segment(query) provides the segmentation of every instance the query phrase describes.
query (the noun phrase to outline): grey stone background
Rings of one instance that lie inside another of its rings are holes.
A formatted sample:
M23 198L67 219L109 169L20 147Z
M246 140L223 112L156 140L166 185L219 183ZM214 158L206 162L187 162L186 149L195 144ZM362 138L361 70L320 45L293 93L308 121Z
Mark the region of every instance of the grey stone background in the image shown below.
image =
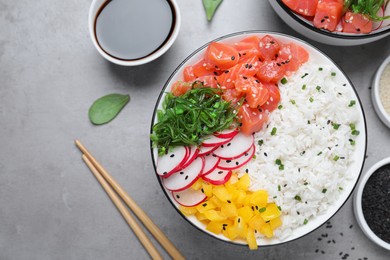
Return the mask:
M154 106L161 88L171 73L187 55L208 41L228 33L254 29L277 31L302 38L279 19L266 0L224 1L211 23L207 23L201 0L178 1L183 18L181 32L173 47L161 58L149 64L132 68L116 66L104 60L94 48L89 38L87 20L90 1L82 0L34 0L0 0L0 259L148 259L148 255L100 186L81 160L80 153L72 143L76 137L84 143L185 255L189 259L341 259L340 252L349 254L349 259L389 259L390 254L367 239L357 225L353 215L351 198L330 221L332 228L322 227L301 239L278 246L266 247L253 252L242 246L234 246L209 237L188 224L172 207L161 190L153 171L149 147L149 129ZM390 54L390 37L375 43L353 47L332 47L309 41L334 59L352 80L362 100L368 123L368 151L365 169L390 154L390 130L381 123L373 110L369 89L373 74L380 62ZM112 92L129 93L132 100L116 119L109 124L97 127L92 125L87 118L87 109L96 98ZM317 239L327 234L328 238Z

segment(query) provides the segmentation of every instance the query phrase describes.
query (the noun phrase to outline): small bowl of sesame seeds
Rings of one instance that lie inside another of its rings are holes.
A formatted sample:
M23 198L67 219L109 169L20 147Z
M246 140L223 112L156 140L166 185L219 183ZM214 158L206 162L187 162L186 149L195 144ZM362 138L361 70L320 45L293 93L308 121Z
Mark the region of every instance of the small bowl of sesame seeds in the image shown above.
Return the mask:
M374 108L377 114L382 121L386 126L390 128L390 56L388 56L382 63L379 67L375 75L371 91L372 100Z

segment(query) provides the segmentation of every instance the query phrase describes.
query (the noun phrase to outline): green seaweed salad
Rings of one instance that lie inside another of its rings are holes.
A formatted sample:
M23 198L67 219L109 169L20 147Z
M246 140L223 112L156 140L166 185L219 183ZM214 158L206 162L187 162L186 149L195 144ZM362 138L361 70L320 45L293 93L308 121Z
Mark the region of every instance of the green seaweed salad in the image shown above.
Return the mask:
M162 108L157 111L157 122L152 128L151 139L154 147L157 147L160 155L168 152L169 147L193 145L200 145L206 136L211 134L231 127L236 124L237 112L241 102L234 105L222 99L219 89L205 87L201 82L194 82L191 89L181 96L175 96L171 93L167 92L163 101Z

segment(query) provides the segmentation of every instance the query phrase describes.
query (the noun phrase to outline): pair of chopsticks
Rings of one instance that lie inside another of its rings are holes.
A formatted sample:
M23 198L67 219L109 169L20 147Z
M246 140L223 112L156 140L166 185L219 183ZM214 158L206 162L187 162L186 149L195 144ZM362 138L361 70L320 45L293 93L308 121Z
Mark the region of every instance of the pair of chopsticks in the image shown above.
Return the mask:
M75 140L75 144L80 150L83 153L82 158L104 189L122 215L128 224L132 229L144 247L152 258L153 259L163 259L160 254L145 233L141 227L130 213L128 209L121 200L121 198L143 224L162 246L173 259L185 259L183 255L178 251L172 243L165 235L127 193L112 177L81 143L79 140Z

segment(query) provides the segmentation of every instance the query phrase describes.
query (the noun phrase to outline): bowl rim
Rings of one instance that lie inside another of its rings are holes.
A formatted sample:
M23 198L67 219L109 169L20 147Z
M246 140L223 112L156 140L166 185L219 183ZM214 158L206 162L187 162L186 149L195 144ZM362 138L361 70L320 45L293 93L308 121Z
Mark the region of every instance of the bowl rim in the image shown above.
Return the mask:
M358 39L364 39L376 37L390 33L390 25L385 29L381 31L367 34L342 34L330 32L322 29L319 29L315 27L309 23L304 21L304 17L302 20L299 16L301 15L296 14L284 4L283 5L282 0L269 0L272 1L276 1L279 6L292 18L297 22L303 26L317 33L323 34L323 35L336 38L349 40Z
M286 34L278 32L266 30L245 30L232 33L221 36L209 41L198 48L185 58L172 73L166 81L156 101L151 121L150 134L152 134L154 122L160 102L171 80L182 67L184 65L195 55L207 47L211 42L224 40L238 35L267 34L276 35L293 39L294 40L306 44L314 49L331 61L343 74L350 85L355 94L360 106L362 114L365 134L364 149L364 154L361 167L356 181L346 199L334 213L320 225L309 232L303 235L287 241L282 241L276 244L258 245L260 247L268 247L282 245L299 239L317 230L333 217L345 204L349 199L353 193L361 176L364 167L366 154L367 154L367 125L366 118L361 100L355 87L345 72L328 56L316 47L309 43L299 38ZM150 148L153 166L155 173L155 175L166 197L172 206L179 214L183 218L195 228L205 234L219 241L240 246L248 246L245 244L239 243L229 240L224 240L212 235L198 227L187 218L176 206L170 198L168 192L163 185L160 177L156 173L156 166L152 142L150 139Z
M355 217L360 227L365 235L371 240L378 245L390 251L390 243L386 242L377 236L371 229L368 225L364 217L362 206L362 197L365 186L367 182L372 175L377 170L383 166L390 164L390 157L388 157L383 159L371 166L361 180L357 187L357 189L354 195L354 199L353 201Z
M378 68L375 74L373 82L372 91L372 101L374 102L374 106L375 110L379 117L382 121L387 127L390 127L390 115L385 109L382 102L380 95L380 87L381 89L380 83L381 77L383 73L385 68L390 65L390 54L388 57L384 59L384 60Z

